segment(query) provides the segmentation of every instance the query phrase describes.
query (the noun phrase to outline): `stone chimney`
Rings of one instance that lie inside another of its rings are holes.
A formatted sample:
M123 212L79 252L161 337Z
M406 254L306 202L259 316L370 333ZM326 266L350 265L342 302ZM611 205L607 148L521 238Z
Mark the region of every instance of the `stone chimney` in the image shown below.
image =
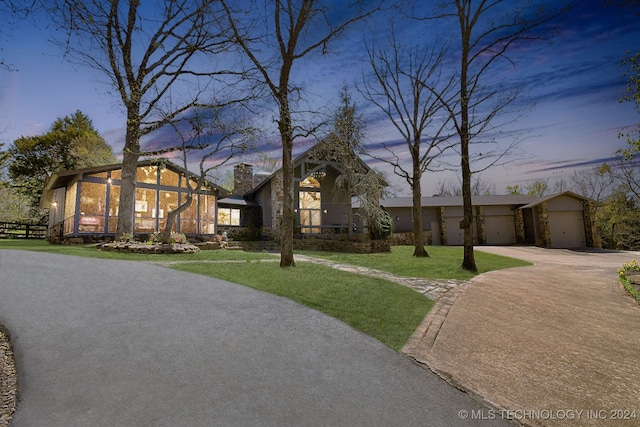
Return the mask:
M253 188L253 169L252 165L248 164L239 164L234 167L234 190L232 194L234 196L242 196Z

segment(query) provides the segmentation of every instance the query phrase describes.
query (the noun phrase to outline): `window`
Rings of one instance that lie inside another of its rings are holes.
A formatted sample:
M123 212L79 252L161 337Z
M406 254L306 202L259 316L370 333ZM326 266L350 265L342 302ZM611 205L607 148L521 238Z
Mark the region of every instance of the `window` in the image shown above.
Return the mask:
M186 234L197 234L197 228L196 226L197 222L197 194L193 199L191 205L184 211L180 215L181 226L180 231ZM181 197L182 199L182 203L186 203L186 194L182 193Z
M159 191L159 210L157 213L154 208L152 212L152 216L160 218L159 225L159 230L164 230L166 226L166 220L169 212L174 210L178 208L178 193L173 191ZM176 231L178 223L177 218L173 225L173 230Z
M201 194L199 197L200 221L200 232L203 234L215 234L215 224L216 220L215 213L216 209L215 208L216 200L214 195Z
M120 186L111 184L110 185L109 209L108 228L108 233L115 233L117 226L119 206Z
M80 213L78 232L101 233L104 231L104 222L106 202L106 188L105 184L86 182L81 182Z
M170 170L165 168L160 170L160 184L166 186L178 187L179 175L176 173Z
M70 234L74 232L75 215L76 205L77 184L74 184L67 189L65 199L65 206L64 210L65 214L64 233L66 234Z
M142 166L137 168L137 175L136 179L138 183L157 184L157 170L158 170L157 166Z
M156 210L156 190L140 188L136 188L135 213L135 231L137 232L152 233L156 231L156 222L155 218Z
M321 233L321 199L320 184L318 180L311 176L310 176L300 183L299 196L299 211L300 229L301 233Z
M226 208L218 208L218 225L223 225L240 226L240 209Z

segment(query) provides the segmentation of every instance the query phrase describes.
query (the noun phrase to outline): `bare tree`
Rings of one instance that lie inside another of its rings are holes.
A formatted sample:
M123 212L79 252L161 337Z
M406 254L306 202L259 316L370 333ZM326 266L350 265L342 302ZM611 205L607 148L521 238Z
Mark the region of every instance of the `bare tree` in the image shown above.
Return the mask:
M35 9L37 5L37 0L0 0L0 17L2 17L2 25L0 25L0 40L5 40L9 37L6 30L16 23L27 19ZM7 63L4 59L0 58L0 70L11 71L15 71L11 64ZM0 45L0 53L3 49Z
M388 155L378 156L370 155L376 159L392 165L395 173L406 180L412 190L412 209L414 248L413 257L429 257L424 245L421 199L422 195L421 182L424 173L431 168L437 158L453 147L447 127L449 120L445 113L439 114L444 108L443 100L451 103L452 89L454 85L454 79L450 77L447 81L441 82L442 64L447 51L445 47L438 50L425 48L421 46L404 47L399 44L392 29L388 48L376 51L368 49L369 61L372 71L372 78L364 77L360 91L365 98L379 108L402 136L411 158L411 165L405 165L392 146L383 144Z
M471 191L473 196L480 195L493 195L497 194L495 184L485 180L480 174L474 174L472 177ZM451 196L462 197L462 185L459 179L456 184L453 180L440 180L436 187L436 194L439 196ZM520 194L518 193L510 193L513 194ZM517 191L517 186L515 186Z
M239 2L235 5L232 0L220 0L227 15L228 21L234 33L236 41L258 73L262 83L266 85L268 92L277 105L278 111L276 120L282 144L283 197L280 267L295 266L293 254L293 173L292 152L294 139L312 134L315 129L304 128L295 123L295 114L292 110L293 97L301 95L301 89L294 86L292 80L292 74L295 64L314 53L328 53L328 44L355 23L366 18L379 9L381 0L363 1L340 7L340 3L330 4L321 0L276 0L272 1L258 0Z
M501 61L513 64L507 53L520 42L544 39L542 31L546 25L566 10L560 6L538 5L531 2L518 3L502 0L449 0L439 6L441 12L434 17L440 19L450 19L458 25L460 46L459 55L459 67L456 75L459 81L459 89L455 103L445 104L459 139L460 168L462 177L463 219L461 226L464 230L464 251L462 268L471 271L477 271L473 248L473 214L471 182L472 173L471 164L473 160L484 160L484 169L496 165L517 142L517 140L503 151L489 154L485 152L471 154L470 145L481 137L487 138L500 122L495 119L506 113L519 94L519 89L509 91L499 90L491 83L495 76L494 71Z
M238 119L232 119L233 116L238 117L224 108L208 108L204 109L194 109L184 118L177 120L171 120L169 124L178 136L181 143L178 157L181 161L184 170L188 171L189 153L197 153L190 158L199 157L199 173L186 180L185 200L178 201L177 207L167 213L167 220L162 235L162 243L168 243L171 237L171 233L178 215L185 211L191 206L194 197L200 190L206 186L206 178L213 171L223 166L236 155L248 151L253 145L253 137L257 134L255 129Z
M578 194L598 201L602 201L610 195L614 188L615 180L613 176L609 172L611 167L607 165L601 165L603 166L593 168L586 170L575 171L570 178L574 189Z
M137 161L142 154L140 138L162 127L192 108L212 103L210 89L213 77L230 74L229 70L211 71L211 61L195 61L203 55L217 55L228 50L228 32L221 26L214 8L216 0L169 0L159 3L161 7L143 7L139 0L54 0L44 3L55 24L65 30L66 38L56 41L69 57L101 72L109 79L126 111L126 132L123 150L123 165L117 229L117 236L133 232L133 226ZM178 87L185 100L169 114L159 114L158 109L172 97L172 89Z

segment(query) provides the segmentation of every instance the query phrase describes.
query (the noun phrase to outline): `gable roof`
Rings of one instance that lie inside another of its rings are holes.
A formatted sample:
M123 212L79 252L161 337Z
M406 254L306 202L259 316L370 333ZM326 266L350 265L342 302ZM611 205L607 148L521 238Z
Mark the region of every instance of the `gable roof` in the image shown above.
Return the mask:
M312 159L313 151L318 145L323 143L323 141L319 141L319 142L313 145L302 153L295 157L292 161L294 169L306 161L312 160L316 160L321 163L324 160L316 159ZM276 175L282 171L282 168L280 168L274 172L264 179L256 186L246 193L245 192L244 196L252 194L256 192L263 187L273 179ZM361 157L356 155L356 157L363 168L368 171L372 169L360 158ZM388 185L386 182L383 184Z
M526 205L520 207L519 209L531 208L558 197L566 196L583 201L591 200L596 206L604 206L604 204L600 202L596 201L569 191L564 192L555 194L541 197L534 200Z

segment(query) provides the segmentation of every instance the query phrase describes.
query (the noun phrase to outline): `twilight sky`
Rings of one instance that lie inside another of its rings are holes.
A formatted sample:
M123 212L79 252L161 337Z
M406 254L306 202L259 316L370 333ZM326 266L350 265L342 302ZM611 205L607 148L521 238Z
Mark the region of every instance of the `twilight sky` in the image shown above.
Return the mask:
M611 7L603 7L603 0L585 0L559 22L559 31L552 43L540 42L520 47L510 55L515 65L498 70L492 83L502 87L520 86L523 91L518 100L523 116L502 130L497 142L508 145L514 137L521 139L518 156L509 165L494 168L482 173L482 180L494 183L498 193L503 193L506 185L523 184L537 178L569 177L575 170L599 165L626 144L618 135L619 129L638 123L638 116L631 103L618 103L626 90L619 62L628 50L640 50L640 25L638 18ZM19 71L0 71L0 142L8 146L18 137L44 134L56 119L80 110L93 120L94 126L119 155L123 144L125 118L117 99L111 94L105 78L96 71L65 61L58 48L48 42L53 30L42 24L36 28L30 21L4 28L0 45L2 58ZM370 71L362 38L384 44L389 17L379 16L364 28L355 28L331 46L334 54L313 57L296 65L295 81L306 89L310 104L318 109L336 106L339 89L344 84L362 83L362 74ZM399 134L384 117L352 90L352 94L368 124L367 141L373 153L384 142L398 147L397 153L406 158ZM432 40L437 29L424 22L403 22L398 36L408 44ZM458 182L455 173L430 173L423 178L423 194L432 195L438 181L447 180ZM410 190L405 182L395 178L389 168L369 158L363 158L371 165L386 172L390 180L399 187L399 195L408 195ZM265 138L270 155L279 158L281 149L274 143L275 129L270 129L270 135ZM147 143L162 144L166 135L157 134L150 137ZM310 145L301 140L294 155ZM439 39L446 38L446 31L440 28ZM237 160L252 162L251 158Z

